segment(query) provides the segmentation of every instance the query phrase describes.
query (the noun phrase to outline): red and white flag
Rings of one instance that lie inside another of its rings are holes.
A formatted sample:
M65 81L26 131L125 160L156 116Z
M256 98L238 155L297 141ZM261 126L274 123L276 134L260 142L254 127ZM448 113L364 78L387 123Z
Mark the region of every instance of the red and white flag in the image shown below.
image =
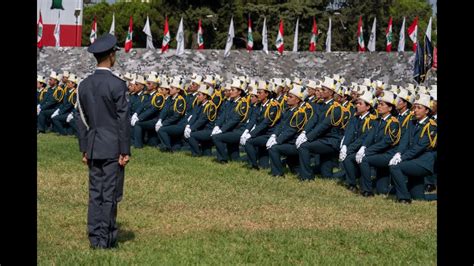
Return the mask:
M418 25L417 27L418 18L417 16L411 25L410 25L408 29L408 33L410 38L413 42L413 49L414 53L416 51L417 41L417 33Z
M169 43L171 39L170 36L168 24L168 20L166 16L165 20L164 33L164 35L162 43L161 52L163 53L167 51L169 47Z
M125 46L124 47L126 52L128 53L132 47L133 29L133 23L132 16L130 16L129 27L127 35L125 42Z
M358 23L357 37L358 41L358 51L361 52L365 51L365 46L363 36L362 20L362 16L360 16Z
M392 17L390 17L388 26L386 32L386 37L387 41L386 46L386 50L387 52L391 52L392 44L393 35L392 32Z
M316 50L316 46L318 35L318 31L316 22L314 16L313 19L313 23L312 32L311 36L310 43L309 51L314 52Z
M249 15L248 22L248 28L247 45L247 49L249 52L252 51L253 47L253 37L252 33L251 20Z
M94 15L94 18L91 29L90 38L90 42L91 44L94 43L97 38L97 25L96 18Z
M198 49L204 49L203 32L202 26L201 24L201 20L200 18L198 24L197 41L198 45Z
M276 41L276 47L281 56L282 53L283 55L284 47L284 41L283 37L284 35L283 20L280 20L280 24L278 33Z
M39 21L37 27L37 47L41 49L43 46L42 38L43 32L43 23L41 14L41 10L39 13Z

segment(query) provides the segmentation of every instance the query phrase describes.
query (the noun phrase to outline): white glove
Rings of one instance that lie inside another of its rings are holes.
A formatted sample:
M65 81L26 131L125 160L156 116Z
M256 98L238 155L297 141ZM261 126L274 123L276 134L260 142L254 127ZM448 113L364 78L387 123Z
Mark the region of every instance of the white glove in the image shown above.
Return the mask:
M342 161L340 162L344 161L347 155L347 146L345 145L343 145L340 151L339 157L339 161Z
M268 140L266 144L266 148L269 149L274 145L277 144L276 139L276 135L274 134L272 134L270 138Z
M247 128L243 133L240 138L240 145L244 146L247 140L251 137L249 133L248 134L249 130Z
M54 110L56 111L51 115L51 118L53 118L58 115L59 115L59 109Z
M191 121L192 115L190 115L187 120L189 123L190 119Z
M304 130L298 137L296 141L296 144L297 150L301 145L302 144L307 141L306 133Z
M191 131L190 125L187 125L184 131L184 136L186 139L190 137Z
M213 129L212 134L211 132L211 136L215 135L223 133L222 132L222 131L219 126L215 126Z
M155 130L157 133L162 126L162 121L160 118L155 125Z
M131 126L135 126L135 125L138 120L138 118L136 117L132 117L131 120Z
M70 113L69 114L66 119L66 122L69 123L70 123L70 122L73 118L73 113L72 112Z
M37 114L38 116L41 111L41 108L39 104L37 106Z
M401 156L401 155L398 151L392 158L389 163L389 166L393 166L398 164L402 161Z
M365 155L365 151L366 147L364 146L362 146L359 150L356 155L356 161L359 165L361 163L363 158Z

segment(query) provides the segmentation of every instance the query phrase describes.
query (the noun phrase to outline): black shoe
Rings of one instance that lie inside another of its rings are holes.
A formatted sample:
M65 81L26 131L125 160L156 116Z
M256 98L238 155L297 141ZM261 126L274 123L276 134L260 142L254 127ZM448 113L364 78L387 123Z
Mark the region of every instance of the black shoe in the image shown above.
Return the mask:
M363 197L374 197L374 193L373 192L363 191L362 194Z
M436 190L436 186L432 184L427 184L425 190L425 192L432 192Z
M358 188L354 185L346 185L346 189L347 189L352 192L354 193L358 193Z
M411 204L412 200L410 199L398 199L397 201L398 203L407 204Z

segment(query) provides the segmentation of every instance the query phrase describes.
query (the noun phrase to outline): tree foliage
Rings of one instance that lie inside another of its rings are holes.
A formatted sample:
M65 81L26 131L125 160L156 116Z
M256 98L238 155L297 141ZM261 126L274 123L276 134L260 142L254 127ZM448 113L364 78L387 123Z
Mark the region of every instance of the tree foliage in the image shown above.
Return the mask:
M268 45L270 50L276 50L275 43L278 31L280 18L284 23L284 38L285 50L292 50L296 20L299 18L299 31L298 46L299 50L308 50L311 35L313 16L316 20L319 33L317 44L317 51L324 50L329 17L332 17L332 51L356 51L357 45L356 35L359 16L363 18L364 38L367 45L374 17L378 17L376 33L377 38L376 51L384 51L386 42L385 33L390 15L393 19L393 37L392 50L396 50L402 18L406 16L406 30L415 17L419 16L418 40L422 41L431 12L431 8L426 0L376 0L372 1L356 0L346 0L338 11L327 9L332 0L259 0L255 1L243 0L199 0L195 1L187 0L156 0L151 3L143 3L139 1L127 2L119 2L111 5L105 2L86 7L84 11L82 41L82 45L90 45L89 36L94 15L97 17L98 31L99 36L109 31L112 20L112 14L115 13L115 32L120 45L124 44L128 28L130 15L133 17L133 27L134 31L133 42L133 47L146 47L146 36L142 31L148 15L150 20L154 46L160 48L163 36L165 16L168 17L169 28L172 40L170 44L170 48L175 48L177 43L175 38L181 16L183 18L185 37L185 49L197 48L197 36L198 19L202 20L205 48L210 49L224 49L230 21L233 16L235 30L234 49L245 49L247 36L247 18L251 17L254 42L254 50L262 50L261 37L264 17L267 21ZM433 18L433 29L432 40L436 44L436 18ZM406 50L411 50L411 42L407 36L406 45Z

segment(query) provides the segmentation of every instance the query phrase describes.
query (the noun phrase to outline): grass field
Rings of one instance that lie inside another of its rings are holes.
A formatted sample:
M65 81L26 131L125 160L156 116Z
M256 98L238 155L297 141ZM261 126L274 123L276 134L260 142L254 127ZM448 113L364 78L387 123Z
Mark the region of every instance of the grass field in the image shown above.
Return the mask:
M299 182L293 174L280 179L268 175L266 170L258 171L244 169L241 162L222 165L212 162L210 158L191 158L187 152L168 154L149 147L139 150L132 150L132 159L126 170L124 197L118 208L119 236L119 248L114 250L90 250L86 231L86 223L88 192L88 170L81 162L81 157L76 139L72 137L60 137L53 134L38 135L38 199L38 265L91 265L234 264L319 264L342 265L378 264L436 265L436 202L415 202L410 205L401 205L381 196L368 199L353 194L331 180L318 179L313 182Z

